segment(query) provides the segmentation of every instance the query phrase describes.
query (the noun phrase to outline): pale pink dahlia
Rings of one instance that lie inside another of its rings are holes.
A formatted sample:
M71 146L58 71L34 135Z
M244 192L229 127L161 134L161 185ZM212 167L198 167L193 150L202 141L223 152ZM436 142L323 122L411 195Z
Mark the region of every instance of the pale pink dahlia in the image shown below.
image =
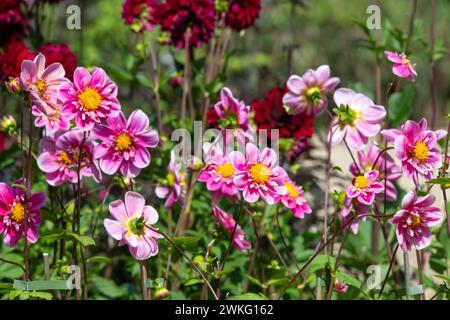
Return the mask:
M105 218L104 225L109 235L119 241L119 246L127 244L130 252L133 257L138 260L145 260L157 254L158 248L157 239L163 237L152 225L158 221L158 213L151 205L145 205L145 198L137 192L127 192L125 195L125 202L121 200L112 201L109 206L109 212L114 219Z
M117 98L117 86L107 75L104 70L100 68L95 68L91 74L85 68L79 67L74 71L74 82L65 83L58 89L58 97L62 103L62 113L70 120L74 119L78 129L85 131L93 128L95 124L101 123L108 118L118 117L121 107Z
M58 105L53 103L47 103L46 107L36 105L32 106L32 114L36 117L34 123L36 127L45 127L46 133L47 135L51 136L60 130L67 131L70 127L70 121L65 117L61 113L61 111Z
M419 185L419 174L428 180L433 178L435 169L439 167L441 163L441 153L437 146L437 141L446 135L446 131L442 130L432 131L427 129L427 122L424 117L419 123L409 120L402 125L401 130L395 129L384 130L381 132L388 142L393 144L397 156L402 164L402 170L406 177L412 178L416 185Z
M333 110L337 115L336 123L332 129L332 144L338 144L344 139L350 147L360 151L368 142L368 138L374 136L382 129L380 124L386 116L386 112L384 107L379 105L375 105L372 100L360 93L357 93L350 89L340 88L334 94L334 100L337 107Z
M328 65L322 65L315 70L311 69L307 70L305 74L301 77L297 75L291 75L287 82L287 87L288 91L283 98L283 103L289 112L296 115L306 111L307 115L313 115L321 113L327 106L328 102L327 94L333 91L340 82L339 77L330 77L330 69Z
M170 164L169 162L167 178L160 182L155 189L155 193L158 198L162 199L166 199L164 206L166 210L173 208L174 203L176 202L180 204L183 204L186 192L187 186L184 172L181 163L176 161L175 152L172 149L171 153Z
M38 228L41 222L41 214L39 209L43 207L46 201L45 194L41 192L28 195L24 193L24 189L17 187L10 187L4 183L0 183L0 234L2 234L4 238L4 243L8 246L12 247L16 246L18 242L25 234L25 216L27 216L27 228L26 233L27 239L30 243L34 243L38 240L39 236ZM23 184L23 180L19 180L14 183L18 185Z
M392 72L397 76L401 78L405 78L410 80L414 82L417 76L417 73L415 69L415 65L410 61L404 53L400 53L388 51L385 51L384 53L387 59L394 63L392 68Z
M284 169L277 164L277 156L274 150L269 148L265 148L261 151L252 143L246 144L246 152L245 157L241 152L237 151L232 152L230 156L233 165L238 171L234 179L236 186L243 191L243 197L247 202L252 203L257 201L261 197L269 204L275 204L275 197L287 194L287 189L284 182L288 180L287 174Z
M411 247L413 247L419 250L424 248L430 244L432 240L432 234L429 228L437 225L441 222L442 218L441 210L436 207L431 206L435 201L434 196L430 195L417 198L415 191L409 191L402 200L402 208L395 215L391 222L391 223L396 225L396 233L398 242L403 251L410 251Z
M239 224L236 227L236 222L233 217L225 212L221 209L215 205L213 205L213 213L216 220L217 224L224 228L229 234L231 238L234 229L234 234L232 242L233 246L239 250L246 250L251 248L251 244L245 240L245 233Z
M290 209L293 213L296 218L304 218L305 214L311 214L312 210L308 203L303 195L303 189L301 186L297 186L292 180L289 180L284 182L287 192L286 194L282 195L277 195L274 200L279 201L280 199L284 206Z
M41 140L40 145L40 154L38 158L38 165L41 170L45 172L47 181L50 185L55 186L67 183L78 183L78 176L77 171L80 166L80 178L87 177L91 177L98 183L101 179L101 173L96 162L93 159L93 153L95 142L82 131L77 130L66 132L57 132L54 137L48 137Z
M127 120L121 111L117 118L107 118L105 125L97 125L93 130L94 137L100 141L94 150L94 159L99 160L101 170L107 174L114 174L120 169L121 174L128 178L135 178L140 172L140 170L146 167L150 164L151 157L147 148L153 148L157 146L159 142L159 137L157 132L149 129L149 120L146 114L140 110L135 110Z
M347 197L351 199L357 199L361 204L366 205L371 205L375 199L375 195L384 192L384 185L380 182L378 182L378 171L374 170L370 170L361 175L358 176L353 179L353 183L347 189Z

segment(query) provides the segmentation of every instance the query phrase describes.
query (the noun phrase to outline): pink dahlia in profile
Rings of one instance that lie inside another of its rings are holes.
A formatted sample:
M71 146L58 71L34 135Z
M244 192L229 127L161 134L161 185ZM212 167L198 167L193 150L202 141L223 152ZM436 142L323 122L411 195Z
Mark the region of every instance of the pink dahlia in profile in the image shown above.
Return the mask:
M396 129L388 129L381 132L388 142L393 143L396 155L402 164L402 170L405 176L412 179L416 185L419 185L419 174L428 180L433 178L435 169L439 167L441 163L441 153L437 146L437 141L445 136L447 133L443 130L432 131L427 129L427 122L424 117L419 123L409 120L404 123L400 130Z
M396 225L396 233L398 242L403 251L410 251L411 247L420 250L424 248L430 244L432 240L432 234L429 228L437 225L441 222L442 218L441 210L436 207L431 207L435 200L434 196L430 195L418 198L414 191L410 191L403 199L401 208L395 215L391 222L391 223Z
M358 176L353 179L353 184L348 187L346 194L348 198L353 199L357 199L361 204L366 205L371 205L374 200L376 195L384 191L384 185L378 181L379 172L375 170L370 170L361 175Z
M48 103L45 107L36 105L32 106L32 113L35 117L34 123L37 128L44 127L48 136L52 136L58 131L67 131L70 127L70 121L61 114L61 111L58 105L53 103Z
M381 129L381 123L387 114L384 107L379 105L375 105L371 99L360 93L357 93L350 89L340 88L334 94L334 100L337 107L333 110L337 115L337 122L332 129L332 144L339 144L343 139L350 147L360 151L368 142L368 138L376 135Z
M346 228L348 227L354 234L358 234L359 223L366 220L368 216L363 216L368 213L370 206L361 203L355 198L349 198L346 194L344 199L343 206L340 212L342 219L342 226Z
M287 82L287 87L288 91L283 98L283 102L289 113L296 115L305 111L309 115L315 115L320 113L327 107L328 101L327 94L333 91L340 82L339 77L330 77L330 69L328 65L323 65L314 70L310 69L301 77L297 75L291 75Z
M0 233L4 238L4 243L8 246L15 247L20 239L25 236L25 215L27 218L27 226L26 235L27 239L30 243L34 243L38 240L39 236L38 228L41 222L41 215L40 210L44 205L46 201L46 198L44 193L25 194L23 189L19 187L11 187L4 183L0 183ZM23 180L19 180L14 183L18 185L23 184Z
M392 72L398 77L408 79L414 82L417 76L417 73L415 69L415 65L410 61L404 53L400 53L388 51L385 51L384 53L387 59L394 63L392 68Z
M284 183L289 179L284 169L277 164L277 156L274 150L269 148L265 148L261 151L252 143L246 144L246 150L245 157L240 151L235 151L230 154L233 166L238 172L235 176L234 181L237 187L242 190L244 199L250 203L256 202L261 197L269 204L274 204L277 196L281 196L287 194L287 189Z
M173 208L174 203L176 202L183 205L187 187L184 173L182 169L182 164L176 161L175 152L172 149L171 154L170 162L168 168L168 173L167 178L160 182L155 189L155 193L158 198L162 199L166 199L164 206L166 210Z
M158 4L158 0L126 0L123 5L122 10L122 17L125 23L130 26L133 31L138 32L147 31L151 31L153 28L155 18L154 17L154 10Z
M242 250L247 250L251 248L251 244L245 240L245 233L239 224L236 227L236 222L233 217L225 212L221 209L215 205L213 205L213 213L216 220L217 224L225 229L228 233L231 238L234 230L234 235L232 241L233 246L239 250L244 251Z
M125 201L119 200L113 201L109 206L109 211L113 219L105 218L104 225L109 235L119 241L119 246L128 245L131 255L138 260L145 260L157 254L158 248L157 239L163 237L152 225L158 221L158 213L151 205L145 205L145 198L137 192L127 192L125 195Z
M305 214L311 214L312 210L308 203L303 195L303 188L295 184L295 182L289 180L284 183L287 191L285 195L276 196L275 199L277 201L281 200L284 206L290 209L293 213L296 218L304 218Z
M54 137L48 137L41 140L40 145L40 154L38 158L38 165L41 171L45 172L47 181L50 185L55 186L67 183L78 183L78 176L77 171L80 166L80 178L87 177L91 177L98 183L101 179L101 173L96 162L93 159L93 152L95 144L93 140L89 137L85 137L83 132L78 130L66 132L57 132Z
M236 198L239 194L239 190L234 184L233 180L237 172L232 163L232 158L231 160L232 152L228 155L223 153L222 149L217 145L212 145L208 143L204 145L204 152L206 153L205 164L205 168L200 173L198 177L198 181L205 182L207 189L211 191L213 199L217 202L224 196L231 198Z
M151 157L148 148L153 148L157 146L159 142L159 137L157 131L149 129L149 120L146 114L140 110L135 110L127 120L121 111L117 118L106 118L106 124L97 125L93 130L93 136L100 141L94 150L94 159L100 161L100 167L103 172L110 175L114 174L119 170L124 177L131 178L136 177L140 172L140 170L146 167L150 164Z
M259 16L261 9L261 0L231 0L227 11L225 15L225 26L229 27L238 32L247 28L253 25L256 20Z
M84 131L93 129L94 125L102 122L108 118L113 118L118 116L121 108L117 96L117 86L107 75L103 69L99 68L94 68L93 72L89 73L87 69L78 66L74 73L74 82L68 82L61 85L58 92L58 97L62 103L62 113L67 119L75 121L77 128Z

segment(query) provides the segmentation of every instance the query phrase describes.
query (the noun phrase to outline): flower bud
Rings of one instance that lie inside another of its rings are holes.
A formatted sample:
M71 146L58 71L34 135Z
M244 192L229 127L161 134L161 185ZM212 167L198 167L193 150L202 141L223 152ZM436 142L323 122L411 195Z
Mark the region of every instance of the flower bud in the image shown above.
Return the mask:
M3 116L0 120L0 131L2 131L8 133L9 135L13 135L16 133L17 125L16 121L13 116L8 114L8 115Z
M182 86L183 82L183 78L181 74L177 73L173 73L170 77L169 79L169 83L173 88L177 88Z
M155 298L158 300L162 300L167 299L170 293L168 289L164 287L161 287L155 290Z
M203 163L201 159L197 157L193 156L192 156L189 161L189 164L187 168L189 172L196 172L202 169L203 165Z
M9 77L9 79L5 82L5 86L6 86L8 92L12 94L17 94L21 92L22 90L20 83L18 78Z

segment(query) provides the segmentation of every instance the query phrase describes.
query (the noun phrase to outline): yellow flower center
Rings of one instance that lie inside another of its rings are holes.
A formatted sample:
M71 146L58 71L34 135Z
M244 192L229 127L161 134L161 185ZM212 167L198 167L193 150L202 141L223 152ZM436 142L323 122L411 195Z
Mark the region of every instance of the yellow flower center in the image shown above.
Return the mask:
M98 92L94 89L90 88L86 88L79 96L79 98L84 109L87 110L93 111L97 110L100 105L102 98Z
M232 164L228 163L226 163L221 165L216 168L216 172L218 172L222 177L227 178L231 177L235 172L235 170Z
M421 223L421 217L417 215L413 215L412 217L411 215L411 226L416 227L420 225Z
M36 84L36 89L37 89L39 93L39 97L40 96L42 97L45 92L45 89L46 85L44 80L42 79L40 79Z
M71 160L66 152L62 151L61 153L60 151L59 157L62 162L66 165L71 165L72 161Z
M250 168L250 173L254 181L259 184L264 184L268 181L271 174L271 172L269 168L265 165L260 163L257 163Z
M131 138L128 134L124 133L120 133L116 139L115 144L116 148L120 151L125 151L129 150L132 144L132 142Z
M15 204L14 204L11 209L11 214L10 218L15 221L20 223L21 222L24 220L25 215L25 211L23 205L19 202Z
M285 182L285 185L287 189L288 194L293 198L297 198L299 195L299 193L297 189L293 184L289 182Z
M414 157L421 163L425 162L427 160L429 151L427 145L423 142L421 141L416 143L414 153Z
M367 187L368 183L368 181L366 177L362 176L357 176L354 180L354 184L355 188L363 189Z

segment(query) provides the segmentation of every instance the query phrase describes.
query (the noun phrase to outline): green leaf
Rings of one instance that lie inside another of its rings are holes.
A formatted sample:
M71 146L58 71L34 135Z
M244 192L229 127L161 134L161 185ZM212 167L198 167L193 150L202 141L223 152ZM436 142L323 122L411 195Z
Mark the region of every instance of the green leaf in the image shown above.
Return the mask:
M435 178L428 181L426 182L429 183L434 184L445 185L450 184L450 178L446 177L442 177L438 178Z
M184 286L190 286L198 284L203 283L203 280L202 279L198 279L194 278L195 279L191 279L184 283Z
M197 246L199 242L201 239L200 237L175 237L171 239L175 244L184 248L188 248L192 249L193 248L197 248Z
M416 94L415 91L415 87L412 85L406 85L403 90L404 91L393 93L389 98L389 111L392 127L396 127L407 120L410 116L412 112L413 108L414 99Z
M62 229L56 229L42 235L41 234L41 238L42 240L51 242L63 239L66 237L66 231Z
M95 256L88 258L87 262L98 263L103 263L107 264L111 263L111 259L107 257L103 256Z
M68 235L72 237L82 245L85 246L95 246L95 240L92 238L88 236L83 236L75 233L69 232Z
M245 294L239 295L228 298L228 300L269 300L264 294L260 293L259 294L253 293L247 293Z
M29 293L29 298L35 298L45 300L52 300L53 295L51 293L38 291L32 291L30 292Z
M311 273L313 273L319 270L325 269L325 268L327 265L334 266L335 262L335 258L331 256L325 255L318 255L313 261L310 266L309 271Z
M280 278L276 279L272 279L266 282L265 284L266 286L275 285L273 286L280 285L286 285L289 281L289 279L285 278Z
M108 297L113 298L119 298L124 296L127 294L127 290L126 290L122 287L118 286L114 281L97 276L95 276L92 281L97 289L103 294Z
M13 284L11 283L0 283L0 290L4 289L8 290L12 290L13 288Z
M254 284L262 288L264 288L264 285L257 279L249 275L246 276L249 281Z
M358 288L362 287L361 286L361 281L351 275L348 274L343 272L340 270L339 269L336 273L336 278L341 282L347 283L345 284Z

